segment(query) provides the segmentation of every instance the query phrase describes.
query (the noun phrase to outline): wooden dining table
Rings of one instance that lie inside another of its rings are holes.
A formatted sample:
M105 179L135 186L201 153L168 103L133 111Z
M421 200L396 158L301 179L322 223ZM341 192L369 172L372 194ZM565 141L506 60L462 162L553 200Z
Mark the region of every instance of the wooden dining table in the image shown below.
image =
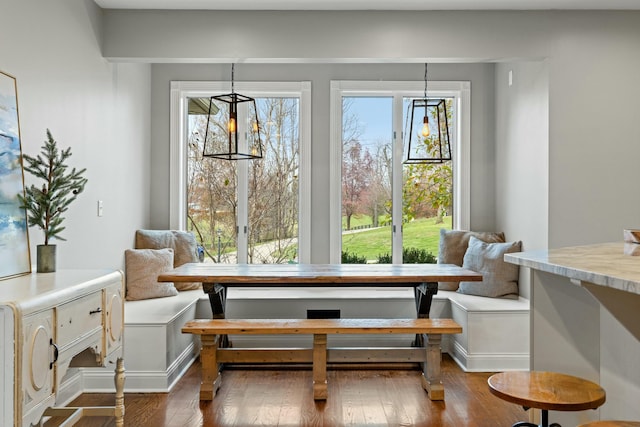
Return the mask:
M318 287L324 288L365 287L410 287L414 289L417 318L428 318L433 296L438 292L438 282L473 281L482 281L482 274L451 264L236 264L188 263L159 275L158 282L202 282L204 292L208 294L214 318L225 318L225 312L227 288L233 287L278 288Z
M231 287L276 288L296 288L305 287L330 288L414 288L417 318L428 318L433 296L438 292L438 282L482 281L482 274L450 264L230 264L188 263L159 275L158 280L164 282L203 282L203 291L209 295L214 319L225 319L226 291ZM433 334L416 333L412 346L422 352L423 386L433 400L445 400L440 369L441 349L441 329L436 329ZM213 398L214 390L219 386L218 357L225 348L232 347L227 335L210 336L202 335L204 356L201 395L205 400ZM328 352L326 346L326 335L320 338L314 333L314 354L322 359L322 363L314 363L314 398L326 398L326 359ZM358 358L358 348L349 350L357 354L349 358L343 355L342 361L371 360L372 349L367 349L366 358ZM408 361L406 350L398 348L399 356L398 361ZM317 339L322 340L322 345L316 346ZM255 352L261 349L249 349L245 351ZM383 352L390 353L387 349L378 349ZM385 360L389 360L388 353Z

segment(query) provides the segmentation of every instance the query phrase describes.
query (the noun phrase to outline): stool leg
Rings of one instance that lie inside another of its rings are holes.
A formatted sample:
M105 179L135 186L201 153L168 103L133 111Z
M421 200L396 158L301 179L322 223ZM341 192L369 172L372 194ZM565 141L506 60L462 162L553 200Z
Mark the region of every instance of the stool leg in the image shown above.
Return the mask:
M512 427L561 427L561 424L555 423L549 424L548 417L548 410L541 410L541 424L537 425L529 422L518 422L512 425ZM530 408L524 407L525 410L528 410Z
M548 411L546 410L541 410L541 427L548 427Z
M556 423L549 424L548 414L548 410L541 410L541 427L562 427L560 424Z

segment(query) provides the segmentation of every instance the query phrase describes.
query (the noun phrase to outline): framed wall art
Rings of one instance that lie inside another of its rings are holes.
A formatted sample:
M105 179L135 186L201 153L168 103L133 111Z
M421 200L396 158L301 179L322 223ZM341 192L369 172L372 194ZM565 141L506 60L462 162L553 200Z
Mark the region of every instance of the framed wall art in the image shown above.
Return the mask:
M22 165L22 154L19 123L16 79L10 75L0 71L0 279L31 273L30 249L29 244L27 218L26 209L21 209L17 194L24 195L24 177Z

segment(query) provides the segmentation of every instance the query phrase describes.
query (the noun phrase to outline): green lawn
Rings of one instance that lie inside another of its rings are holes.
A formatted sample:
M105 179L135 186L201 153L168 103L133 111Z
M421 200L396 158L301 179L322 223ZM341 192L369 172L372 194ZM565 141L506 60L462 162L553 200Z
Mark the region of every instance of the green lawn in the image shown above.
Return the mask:
M391 252L391 227L382 227L377 229L345 234L343 232L343 241L342 250L364 256L369 260L374 260L378 258L378 255ZM435 224L435 218L421 219L415 220L404 225L404 230L403 235L405 248L413 247L426 250L436 256L438 255L439 235L441 228L451 229L451 217L446 217L444 223L439 224Z
M359 226L365 225L372 225L373 221L371 215L354 215L351 219L351 225L352 229L353 229ZM344 231L347 224L346 218L344 215L342 218L342 225ZM381 222L385 220L386 215L379 215L379 221Z

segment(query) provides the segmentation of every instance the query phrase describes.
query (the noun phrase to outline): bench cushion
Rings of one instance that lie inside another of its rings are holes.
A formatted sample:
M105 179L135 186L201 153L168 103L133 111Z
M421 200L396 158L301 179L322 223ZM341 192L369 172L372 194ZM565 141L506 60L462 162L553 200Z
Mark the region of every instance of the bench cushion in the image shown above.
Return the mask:
M185 311L197 304L200 299L205 299L208 304L208 298L202 290L192 290L177 293L175 296L165 298L161 301L151 300L127 301L125 304L125 327L129 325L164 325L168 324L178 317Z

